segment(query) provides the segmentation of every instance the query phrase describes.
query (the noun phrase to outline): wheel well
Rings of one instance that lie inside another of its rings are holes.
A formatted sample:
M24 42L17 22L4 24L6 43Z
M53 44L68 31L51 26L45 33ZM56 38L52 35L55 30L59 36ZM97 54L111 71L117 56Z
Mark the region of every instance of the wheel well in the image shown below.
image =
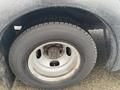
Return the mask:
M98 29L100 28L106 30L106 25L100 18L93 14L87 11L81 9L68 7L49 7L51 8L47 8L36 10L32 12L26 14L18 18L12 22L6 27L1 40L2 46L4 48L6 57L8 56L8 53L11 45L14 40L20 33L24 31L28 28L37 24L48 22L56 22L54 21L62 22L66 22L74 24L79 26L85 30L87 31L89 30ZM19 30L15 30L15 27L13 26L21 26L21 29ZM109 48L108 50L110 50Z

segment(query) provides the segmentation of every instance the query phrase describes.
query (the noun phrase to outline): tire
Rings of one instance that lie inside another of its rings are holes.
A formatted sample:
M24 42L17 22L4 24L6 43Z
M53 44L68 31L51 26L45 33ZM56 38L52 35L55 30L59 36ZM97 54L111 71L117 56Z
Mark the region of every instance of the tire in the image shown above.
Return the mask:
M26 84L34 87L51 89L56 88L54 89L61 88L66 87L66 86L80 82L82 80L90 73L94 66L96 62L97 54L96 46L93 40L90 35L79 27L76 26L71 24L60 22L49 22L51 23L46 23L34 26L29 29L25 31L19 36L17 38L13 43L10 50L9 55L9 63L12 70L17 77ZM52 81L43 80L37 77L31 72L28 64L29 60L29 58L33 50L40 45L42 45L45 43L49 42L53 42L54 41L65 42L75 47L78 52L79 52L80 56L80 64L78 68L75 73L71 76L62 80L54 81L50 82Z

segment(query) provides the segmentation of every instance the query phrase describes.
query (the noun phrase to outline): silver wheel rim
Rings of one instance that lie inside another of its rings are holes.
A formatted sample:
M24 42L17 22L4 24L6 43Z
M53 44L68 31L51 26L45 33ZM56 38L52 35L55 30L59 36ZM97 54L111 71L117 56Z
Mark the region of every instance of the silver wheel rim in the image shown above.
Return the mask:
M51 81L51 82L64 80L71 77L79 70L81 59L79 51L73 46L70 44L63 42L49 42L44 44L43 44L34 49L29 56L28 61L28 67L31 73L37 78L44 81Z

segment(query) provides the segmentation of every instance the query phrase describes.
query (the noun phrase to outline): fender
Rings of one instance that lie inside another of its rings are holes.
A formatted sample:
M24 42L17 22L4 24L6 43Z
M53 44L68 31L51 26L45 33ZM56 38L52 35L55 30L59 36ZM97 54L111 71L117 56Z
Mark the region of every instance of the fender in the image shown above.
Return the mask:
M21 16L33 11L36 10L44 8L59 6L64 7L68 6L69 7L79 8L85 10L94 14L98 16L104 21L111 27L111 30L114 36L114 40L111 40L112 46L112 52L110 56L108 62L107 60L106 67L107 69L112 71L116 71L120 69L120 53L119 55L120 49L120 15L120 10L119 12L120 5L120 1L118 0L103 0L105 1L97 0L63 0L29 0L22 0L24 1L18 0L10 0L12 1L6 0L1 0L0 3L0 41L2 37L5 30L9 24ZM0 44L2 44L1 42Z

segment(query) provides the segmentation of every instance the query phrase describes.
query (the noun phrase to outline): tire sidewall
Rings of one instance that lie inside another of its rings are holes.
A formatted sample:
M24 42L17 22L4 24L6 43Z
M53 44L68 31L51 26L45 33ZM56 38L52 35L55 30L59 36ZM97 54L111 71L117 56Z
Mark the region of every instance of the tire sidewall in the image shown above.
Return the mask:
M81 81L83 79L88 75L94 66L96 62L96 56L94 56L95 52L96 51L91 49L95 49L93 41L91 42L89 39L91 39L89 35L89 38L87 36L86 38L86 34L88 36L83 30L80 31L76 30L74 31L73 29L75 28L67 28L72 30L67 31L66 29L66 25L63 25L62 29L61 27L60 29L62 30L50 29L52 30L47 30L47 29L51 27L46 27L46 30L43 31L37 30L29 30L26 34L22 36L21 34L19 37L19 39L17 39L17 42L21 43L20 44L19 46L18 43L14 42L15 43L12 48L9 55L10 59L10 65L13 71L16 75L19 78L25 83L29 85L31 85L35 87L52 88L59 88L64 87L71 84L74 84ZM74 46L77 48L82 57L81 62L81 64L79 70L72 77L62 81L58 82L50 83L52 82L45 82L34 77L30 72L27 65L29 56L32 51L33 50L38 46L47 42L51 42L52 41L57 41L66 42ZM14 49L16 49L15 51L14 53ZM45 29L44 27L43 29ZM14 61L14 65L13 63Z

